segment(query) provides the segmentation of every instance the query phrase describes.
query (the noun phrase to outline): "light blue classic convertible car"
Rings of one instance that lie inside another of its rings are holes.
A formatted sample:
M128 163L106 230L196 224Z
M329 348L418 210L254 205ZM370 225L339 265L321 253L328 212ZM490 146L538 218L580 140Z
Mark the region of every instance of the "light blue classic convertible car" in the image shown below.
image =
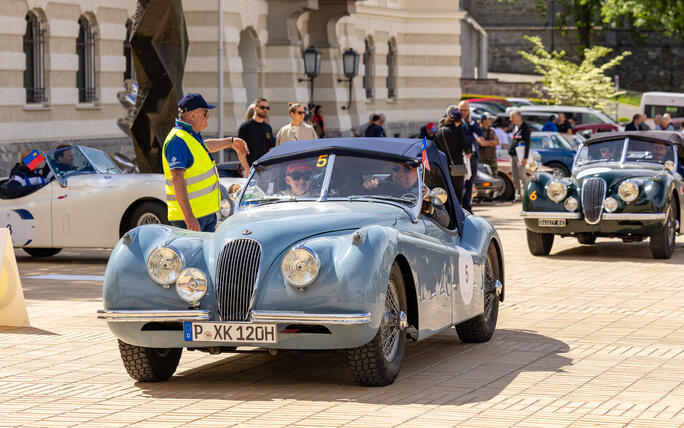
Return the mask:
M282 350L323 350L346 349L353 379L364 385L378 386L392 383L400 371L407 339L422 340L454 325L462 342L486 342L495 331L499 304L504 298L504 268L501 242L494 228L484 219L463 211L454 197L445 156L430 142L400 139L356 138L289 142L274 149L254 163L246 186L236 194L236 211L214 234L188 231L162 225L144 225L126 233L112 252L104 277L104 309L98 313L118 338L121 357L130 376L139 381L163 381L175 373L183 348L215 354L246 346Z

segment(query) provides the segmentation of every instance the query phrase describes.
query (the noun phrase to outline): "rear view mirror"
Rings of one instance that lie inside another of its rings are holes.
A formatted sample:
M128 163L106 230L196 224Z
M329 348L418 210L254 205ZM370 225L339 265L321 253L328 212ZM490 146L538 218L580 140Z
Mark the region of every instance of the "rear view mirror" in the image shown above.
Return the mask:
M431 190L429 194L431 203L436 206L443 206L447 201L448 197L447 193L444 189L439 187L436 187Z

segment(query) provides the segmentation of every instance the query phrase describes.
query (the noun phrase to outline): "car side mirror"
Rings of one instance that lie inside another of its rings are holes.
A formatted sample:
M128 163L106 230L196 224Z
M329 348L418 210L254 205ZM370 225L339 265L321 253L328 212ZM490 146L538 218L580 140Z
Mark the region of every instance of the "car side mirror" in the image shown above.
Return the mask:
M448 196L447 192L442 188L436 187L431 190L429 194L431 203L436 206L443 206L447 202Z
M242 186L238 184L235 183L230 186L228 190L228 194L231 200L236 201L237 201L239 194L242 189Z
M669 160L664 163L665 168L669 170L670 171L674 171L675 165L673 161Z

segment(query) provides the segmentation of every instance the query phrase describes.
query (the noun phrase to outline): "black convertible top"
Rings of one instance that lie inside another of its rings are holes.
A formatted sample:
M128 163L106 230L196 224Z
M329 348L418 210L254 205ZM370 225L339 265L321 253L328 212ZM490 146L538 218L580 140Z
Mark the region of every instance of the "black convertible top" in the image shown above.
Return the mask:
M628 137L648 141L664 143L669 143L675 145L679 145L680 149L684 151L684 132L664 131L624 131L622 132L610 132L594 134L590 139L586 140L583 144L590 144L610 140L620 139Z

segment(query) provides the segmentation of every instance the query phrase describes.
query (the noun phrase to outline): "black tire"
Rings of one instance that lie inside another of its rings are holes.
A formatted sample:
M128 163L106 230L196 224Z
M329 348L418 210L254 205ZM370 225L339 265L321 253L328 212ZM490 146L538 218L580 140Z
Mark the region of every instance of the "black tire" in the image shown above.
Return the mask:
M407 314L407 304L403 278L400 268L395 262L391 269L385 301L385 315L378 332L372 341L360 347L347 350L348 361L353 379L358 383L365 386L382 386L390 384L395 380L400 370L404 358L407 336L404 329L399 324L400 319L394 318L400 315L397 310ZM387 342L389 339L388 346L383 347L383 341ZM397 302L399 307L395 307Z
M549 163L544 166L546 166L553 169L554 170L553 175L556 175L556 173L563 177L568 177L570 176L570 172L568 168L563 164L558 162L549 162Z
M511 180L502 172L498 172L497 174L504 182L504 188L499 198L503 201L510 201L514 199L515 193L515 189Z
M130 230L138 226L146 224L171 224L168 220L167 206L160 202L146 201L137 206L133 212L131 213L126 231Z
M529 250L532 255L539 256L545 256L549 254L552 248L554 239L554 234L540 233L533 232L528 229L527 232L527 241Z
M580 235L576 237L578 238L577 239L580 244L587 245L591 245L595 244L597 237L594 235Z
M653 258L658 259L670 259L674 253L676 233L676 216L675 211L676 207L673 201L671 201L667 209L668 216L663 229L659 232L650 236L649 245Z
M56 255L63 249L59 248L23 248L24 251L33 257L41 258L42 257L50 257Z
M495 331L498 317L499 301L499 297L496 292L495 284L497 280L501 281L500 266L496 249L490 243L485 264L485 275L484 294L483 298L484 306L483 313L476 317L463 322L455 326L458 335L462 342L467 343L478 343L487 341L491 338Z
M176 370L182 353L183 348L150 348L133 345L118 340L120 353L124 366L131 378L143 382L155 382L164 381L170 378Z

